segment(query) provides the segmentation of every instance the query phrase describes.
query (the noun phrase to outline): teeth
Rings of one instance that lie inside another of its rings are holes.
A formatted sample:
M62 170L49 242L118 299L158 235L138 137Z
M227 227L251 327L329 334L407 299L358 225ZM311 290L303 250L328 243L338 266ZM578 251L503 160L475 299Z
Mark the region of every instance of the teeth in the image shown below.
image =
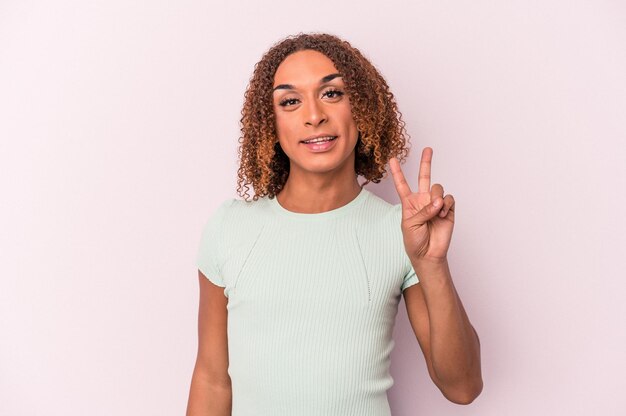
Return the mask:
M334 136L328 136L326 137L322 137L305 141L303 142L306 143L316 143L328 141L334 139Z

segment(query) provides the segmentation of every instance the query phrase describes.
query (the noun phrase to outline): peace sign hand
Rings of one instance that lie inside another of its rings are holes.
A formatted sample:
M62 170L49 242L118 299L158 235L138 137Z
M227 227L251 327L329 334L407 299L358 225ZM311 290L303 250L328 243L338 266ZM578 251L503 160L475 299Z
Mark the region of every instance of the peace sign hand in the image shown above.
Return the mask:
M429 146L423 149L420 163L418 183L418 190L415 194L410 189L401 169L399 161L394 157L389 162L395 186L401 201L402 209L402 220L401 225L406 252L413 262L425 261L439 263L446 260L454 225L454 197L448 194L444 197L444 191L442 185L436 184L430 187L431 165L433 150Z

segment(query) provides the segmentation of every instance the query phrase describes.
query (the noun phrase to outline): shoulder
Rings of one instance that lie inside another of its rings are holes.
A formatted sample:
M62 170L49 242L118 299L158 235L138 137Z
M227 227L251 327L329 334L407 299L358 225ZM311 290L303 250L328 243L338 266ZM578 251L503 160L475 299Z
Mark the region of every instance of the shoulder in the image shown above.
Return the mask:
M354 219L357 234L361 241L370 241L374 244L381 245L386 245L395 249L397 244L402 243L401 220L401 204L392 204L378 196L370 192L370 194Z
M263 229L269 217L268 212L267 201L260 199L256 201L249 201L233 198L228 198L221 201L211 212L202 232L203 252L215 251L220 256L231 251L233 247L238 247L246 244L250 241L255 239Z
M256 201L247 201L235 198L227 198L221 201L210 215L210 219L217 220L221 222L228 223L241 220L252 217L257 218L266 214L269 210L269 206L267 198L260 198Z
M260 199L256 201L246 201L241 199L231 198L226 198L221 201L213 210L211 210L205 223L203 233L214 237L226 235L244 235L248 232L267 222L263 219L268 218L269 209L266 199Z
M222 203L219 209L222 211L220 220L223 234L229 239L244 240L255 234L262 229L271 217L271 207L267 198L260 198L255 201L246 201L242 199L230 198Z
M380 225L378 226L387 227L392 224L396 224L399 226L401 218L401 204L392 204L370 191L368 191L370 195L365 202L361 214L366 225L371 226Z
M241 199L232 198L228 204L228 211L229 221L234 222L242 222L257 221L264 217L268 217L271 212L270 201L266 196L255 201L253 200L248 201Z

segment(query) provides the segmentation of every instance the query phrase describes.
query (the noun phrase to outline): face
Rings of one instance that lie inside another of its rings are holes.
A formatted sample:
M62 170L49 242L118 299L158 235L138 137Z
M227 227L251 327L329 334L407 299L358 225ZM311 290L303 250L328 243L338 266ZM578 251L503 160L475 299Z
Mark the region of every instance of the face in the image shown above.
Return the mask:
M351 108L342 77L330 59L320 52L305 49L289 55L278 67L274 77L273 106L279 143L283 150L290 160L290 175L304 173L334 173L345 172L347 168L354 172L355 147L358 137L358 131L352 115ZM317 143L311 143L312 139L323 140Z

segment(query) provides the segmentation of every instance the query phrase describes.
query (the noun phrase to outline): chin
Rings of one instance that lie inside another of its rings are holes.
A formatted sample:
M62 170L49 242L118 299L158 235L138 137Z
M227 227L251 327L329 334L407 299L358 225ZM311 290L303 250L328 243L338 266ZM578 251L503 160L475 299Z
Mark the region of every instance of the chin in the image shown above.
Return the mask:
M299 165L303 171L314 173L327 173L342 170L343 167L351 161L347 160L339 161L320 160L319 163L305 163ZM354 165L354 161L352 161L352 165Z

